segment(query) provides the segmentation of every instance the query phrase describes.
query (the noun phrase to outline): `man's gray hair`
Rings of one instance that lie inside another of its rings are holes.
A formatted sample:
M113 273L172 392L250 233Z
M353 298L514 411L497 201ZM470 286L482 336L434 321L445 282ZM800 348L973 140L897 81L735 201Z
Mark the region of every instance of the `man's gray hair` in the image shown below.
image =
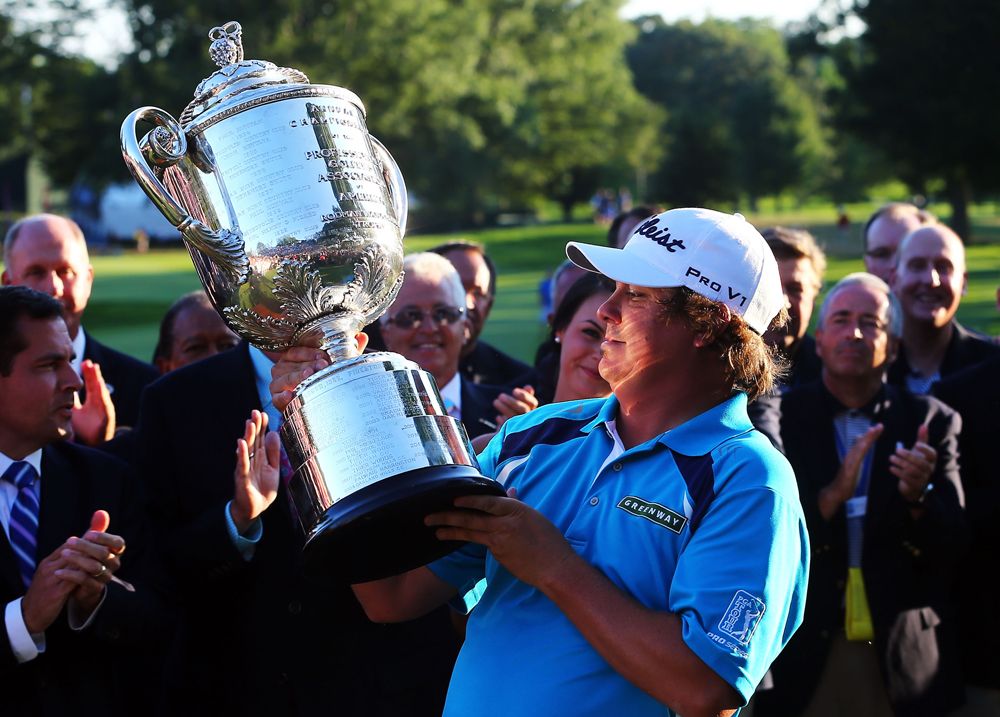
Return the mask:
M824 299L819 312L817 326L821 329L823 325L832 300L841 290L854 286L861 286L883 294L887 299L885 322L889 335L897 338L901 336L903 319L901 305L887 283L875 275L864 272L856 272L847 275L837 282L830 290Z
M453 264L443 256L432 252L420 252L407 255L403 259L404 282L410 278L419 278L425 281L438 283L444 287L451 297L451 304L456 307L466 309L467 296L459 275ZM386 318L387 314L383 314L382 319Z

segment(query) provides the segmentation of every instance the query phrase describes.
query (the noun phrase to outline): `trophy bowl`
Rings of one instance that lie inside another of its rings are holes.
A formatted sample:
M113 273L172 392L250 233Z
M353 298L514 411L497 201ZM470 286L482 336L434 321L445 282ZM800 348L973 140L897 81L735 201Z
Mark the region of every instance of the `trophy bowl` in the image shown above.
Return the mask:
M349 582L361 582L405 571L452 551L458 544L438 540L422 520L427 513L449 508L457 495L505 493L497 482L482 476L462 423L448 415L432 376L395 353L359 354L355 335L387 309L400 289L407 200L404 180L392 156L367 130L365 106L355 94L340 87L312 84L302 72L258 60L244 60L240 25L234 21L210 31L210 56L220 68L200 84L178 120L155 106L136 109L124 120L121 132L122 153L130 172L158 209L180 232L201 281L216 310L236 333L262 350L277 352L297 345L319 347L333 363L299 385L283 415L280 433L292 472L281 481L305 534L304 566L308 573L333 573ZM139 140L136 129L143 120L155 126Z

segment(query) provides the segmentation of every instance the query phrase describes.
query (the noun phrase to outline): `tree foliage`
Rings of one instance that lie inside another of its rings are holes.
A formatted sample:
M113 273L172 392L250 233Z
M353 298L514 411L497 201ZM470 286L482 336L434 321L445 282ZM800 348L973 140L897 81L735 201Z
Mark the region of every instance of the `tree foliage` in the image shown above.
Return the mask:
M653 181L660 196L672 203L694 205L716 202L738 203L744 197L752 203L758 197L801 186L829 153L816 108L794 78L781 33L766 23L750 20L727 22L710 20L698 25L686 21L669 26L657 17L637 20L641 33L627 55L640 92L664 107L668 116L662 132L668 139L667 157Z
M115 121L116 85L108 72L90 60L61 54L51 47L53 34L62 24L53 20L44 30L16 34L10 16L0 15L0 115L0 123L4 133L0 137L0 157L32 152L42 160L50 176L56 183L67 186L80 176L105 174L109 156L117 152L117 138L108 134L107 128Z
M851 100L844 118L847 126L883 149L891 157L898 175L916 188L933 179L945 180L953 210L953 222L963 237L967 232L966 204L975 190L995 190L1000 184L1000 136L993 121L1000 113L1000 95L995 88L1000 72L1000 54L996 50L997 29L1000 25L1000 4L992 0L871 0L856 3L856 11L865 24L858 61L844 70Z
M325 0L279 0L265 4L243 0L116 0L125 8L135 46L112 76L103 77L97 68L78 65L79 91L54 77L38 96L53 104L60 92L67 110L60 119L83 124L81 134L64 133L58 122L46 131L46 165L55 172L86 166L95 179L124 179L124 168L102 138L117 144L118 123L134 108L152 103L178 116L200 81L215 69L207 54L209 29L234 18L242 24L245 55L300 69L314 82L344 86L359 94L367 108L369 129L391 149L423 210L425 221L441 226L513 207L526 207L542 195L572 203L594 191L588 184L604 173L655 167L657 110L635 91L623 54L633 30L617 16L622 0L358 0L348 3ZM97 162L90 162L91 150L101 152Z

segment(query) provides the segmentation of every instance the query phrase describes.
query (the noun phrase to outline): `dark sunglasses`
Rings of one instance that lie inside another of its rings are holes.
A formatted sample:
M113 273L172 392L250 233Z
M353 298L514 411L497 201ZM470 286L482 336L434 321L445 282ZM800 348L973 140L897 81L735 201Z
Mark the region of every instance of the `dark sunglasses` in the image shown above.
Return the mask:
M418 328L428 316L423 310L415 308L407 308L392 316L386 318L385 323L392 324L402 329ZM446 306L440 306L431 310L428 318L437 326L443 326L447 324L454 324L462 318L466 310L462 308Z

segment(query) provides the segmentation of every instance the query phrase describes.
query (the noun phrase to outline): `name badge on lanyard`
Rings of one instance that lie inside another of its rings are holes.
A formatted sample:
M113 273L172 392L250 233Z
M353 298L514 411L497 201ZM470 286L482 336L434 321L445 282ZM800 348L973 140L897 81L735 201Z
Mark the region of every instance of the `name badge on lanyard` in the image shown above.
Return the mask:
M856 518L865 516L867 507L867 496L859 496L848 499L845 504L845 507L847 518Z

